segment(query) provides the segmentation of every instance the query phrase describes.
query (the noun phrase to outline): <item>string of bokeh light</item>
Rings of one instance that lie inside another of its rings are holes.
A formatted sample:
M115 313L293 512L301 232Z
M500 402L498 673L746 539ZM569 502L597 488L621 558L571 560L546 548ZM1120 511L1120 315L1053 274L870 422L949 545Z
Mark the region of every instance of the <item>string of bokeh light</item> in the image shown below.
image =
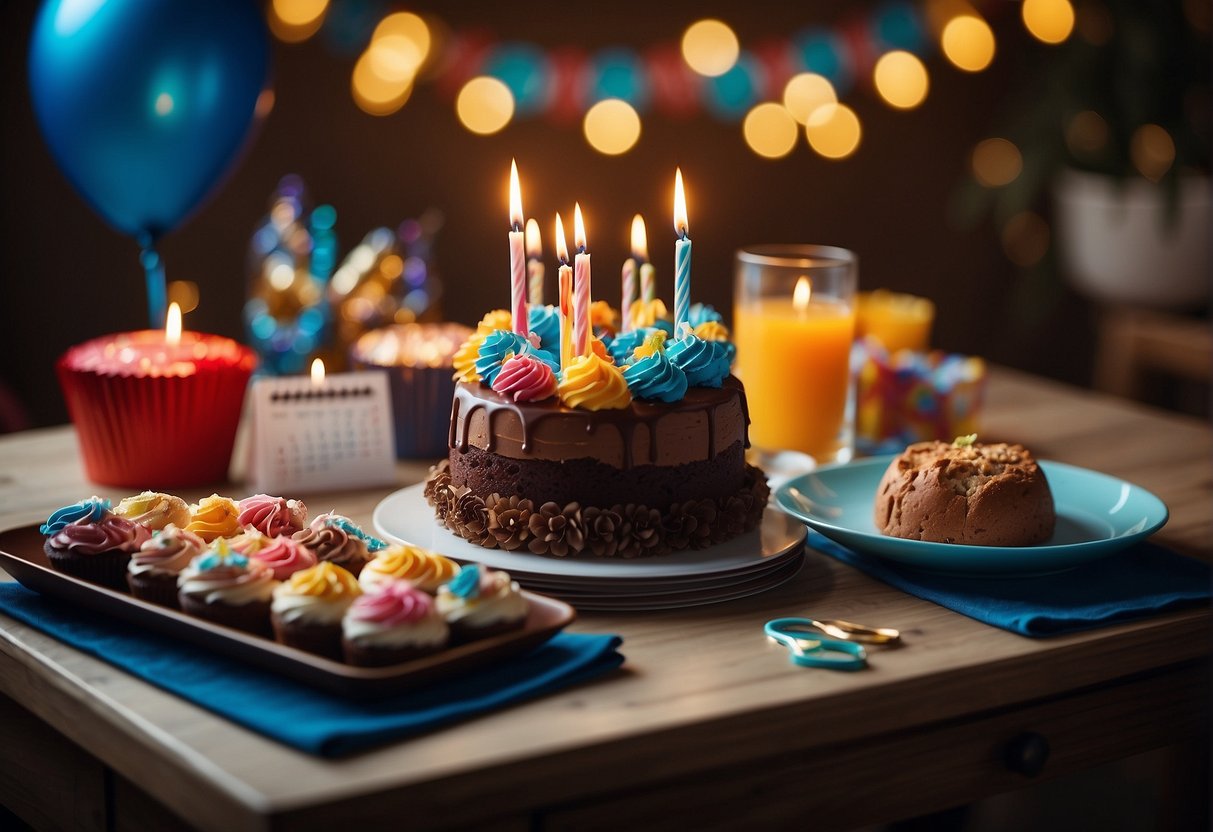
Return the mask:
M677 44L659 44L644 48L614 47L592 53L566 48L554 53L534 44L486 42L481 33L451 31L437 20L398 10L377 21L354 65L349 86L356 105L368 114L387 117L404 107L420 77L452 92L457 120L469 132L487 136L505 130L514 120L548 114L561 121L578 121L587 144L604 155L620 155L635 149L643 134L643 121L653 111L687 116L701 109L721 120L738 122L744 144L759 157L780 160L802 145L823 159L840 160L853 156L861 146L864 129L856 110L843 100L856 89L871 89L882 103L899 112L921 108L931 89L930 72L924 59L934 44L950 66L965 73L979 73L993 64L997 46L993 28L969 0L895 0L872 10L858 11L830 26L815 26L749 51L725 20L699 19L687 26ZM267 14L272 31L285 42L306 40L345 8L328 0L271 0ZM1065 42L1076 25L1072 0L1024 0L1019 10L1025 29L1043 43ZM1165 155L1156 136L1141 139L1143 165L1153 171Z

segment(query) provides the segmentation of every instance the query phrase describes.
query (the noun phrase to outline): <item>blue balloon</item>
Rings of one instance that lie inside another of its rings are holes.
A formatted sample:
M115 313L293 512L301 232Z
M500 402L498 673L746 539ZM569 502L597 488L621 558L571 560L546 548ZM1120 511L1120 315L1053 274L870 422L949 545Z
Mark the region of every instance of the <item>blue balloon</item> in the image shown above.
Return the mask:
M34 25L29 62L31 91L37 120L57 162L80 193L110 224L148 244L180 223L215 188L244 143L255 115L256 103L267 82L270 54L266 27L258 6L251 0L208 0L199 3L176 0L47 0Z

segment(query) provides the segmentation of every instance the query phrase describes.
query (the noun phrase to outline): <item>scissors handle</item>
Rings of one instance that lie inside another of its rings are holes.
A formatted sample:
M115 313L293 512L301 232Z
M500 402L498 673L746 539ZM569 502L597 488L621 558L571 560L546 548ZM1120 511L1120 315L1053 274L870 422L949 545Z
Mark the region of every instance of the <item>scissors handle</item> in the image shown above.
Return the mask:
M798 666L853 671L866 667L866 651L861 644L817 637L814 633L804 633L803 628L812 625L809 620L801 618L782 618L768 621L763 628L766 635L789 649L791 662Z

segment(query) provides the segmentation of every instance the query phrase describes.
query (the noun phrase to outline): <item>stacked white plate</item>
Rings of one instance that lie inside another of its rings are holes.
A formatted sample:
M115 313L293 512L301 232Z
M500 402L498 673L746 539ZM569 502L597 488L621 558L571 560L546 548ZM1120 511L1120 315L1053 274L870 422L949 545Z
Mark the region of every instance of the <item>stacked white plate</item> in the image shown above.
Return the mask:
M462 562L476 562L507 572L524 587L538 593L560 597L584 610L657 610L716 603L756 594L778 586L796 574L804 560L805 526L772 506L768 508L759 529L706 549L638 559L598 558L588 555L565 558L481 548L463 540L438 523L423 496L423 485L418 484L393 493L378 504L373 516L374 528L386 540L411 543L443 554Z

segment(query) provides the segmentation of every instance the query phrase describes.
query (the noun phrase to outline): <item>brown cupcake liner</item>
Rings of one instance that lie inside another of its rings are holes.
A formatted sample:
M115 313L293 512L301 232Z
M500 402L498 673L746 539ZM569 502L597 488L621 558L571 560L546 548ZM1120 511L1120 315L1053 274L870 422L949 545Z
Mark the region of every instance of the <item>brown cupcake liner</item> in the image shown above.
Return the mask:
M145 601L176 610L181 609L178 597L177 575L170 572L152 570L138 574L127 572L127 583L133 597Z
M339 662L343 661L342 630L340 622L329 624L308 623L299 621L289 622L284 621L276 614L272 614L271 619L275 637L279 643Z
M85 554L54 547L48 539L44 544L44 551L52 568L67 575L120 592L128 592L126 577L130 554L117 550L112 550L95 554Z
M396 648L361 645L354 641L343 638L342 645L345 662L354 666L369 667L385 667L437 654L449 646L445 643L432 646L409 646Z
M525 615L515 620L505 620L482 626L469 625L466 621L448 621L451 633L452 644L461 644L483 639L514 631L522 628L525 622Z
M209 604L182 593L179 598L181 610L187 614L218 624L267 638L273 638L273 631L270 620L270 602L253 602L243 605Z

